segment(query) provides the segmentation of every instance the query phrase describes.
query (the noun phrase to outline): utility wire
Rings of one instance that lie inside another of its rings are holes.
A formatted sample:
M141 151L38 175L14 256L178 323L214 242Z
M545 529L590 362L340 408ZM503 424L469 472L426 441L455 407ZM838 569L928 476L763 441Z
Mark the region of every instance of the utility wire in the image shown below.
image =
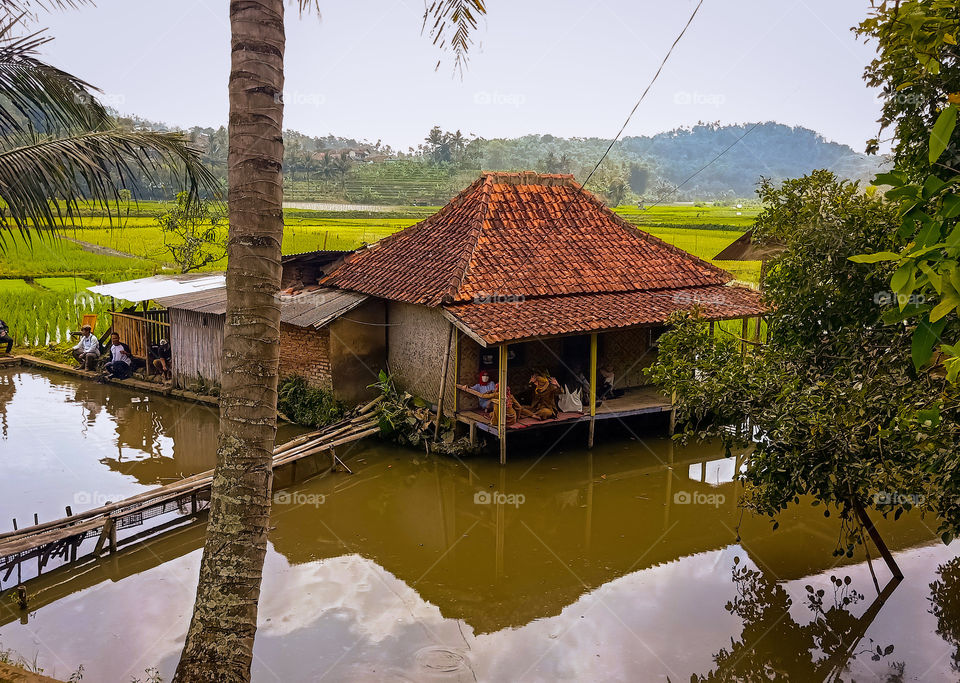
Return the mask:
M738 138L725 148L706 164L685 179L671 190L668 195L647 207L646 209L652 208L664 202L668 197L673 195L682 187L728 152L733 147L741 141L754 130L762 124L758 121L746 131Z
M633 116L658 78L676 46L682 38L694 19L702 5L704 0L700 0L694 9L687 22L670 47L663 59L654 75L635 104L621 127L593 169L582 184L581 187L586 186L621 136L627 127Z

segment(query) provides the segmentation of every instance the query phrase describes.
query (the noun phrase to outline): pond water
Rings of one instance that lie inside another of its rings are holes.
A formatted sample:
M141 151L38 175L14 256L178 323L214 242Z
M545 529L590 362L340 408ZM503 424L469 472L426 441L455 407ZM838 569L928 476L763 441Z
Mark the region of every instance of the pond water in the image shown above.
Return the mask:
M559 432L541 443L515 444L506 468L487 456L460 461L366 442L340 454L356 472L313 478L278 493L266 562L253 674L256 681L371 680L485 681L610 680L756 680L763 671L770 680L954 681L960 672L960 565L956 550L938 543L933 521L911 516L878 525L907 578L893 585L883 562L874 562L879 592L863 555L841 560L831 555L838 539L835 521L807 504L790 509L774 532L768 520L740 514L734 461L707 444L680 449L663 438L605 436L592 451L556 446L542 456ZM79 489L128 496L164 480L208 468L215 442L216 414L205 408L150 397L145 404L127 390L32 372L0 372L0 515L54 517ZM82 663L87 681L126 681L153 666L169 681L190 619L204 530L194 523L74 572L42 578L30 585L35 609L26 616L0 603L0 641L64 679Z

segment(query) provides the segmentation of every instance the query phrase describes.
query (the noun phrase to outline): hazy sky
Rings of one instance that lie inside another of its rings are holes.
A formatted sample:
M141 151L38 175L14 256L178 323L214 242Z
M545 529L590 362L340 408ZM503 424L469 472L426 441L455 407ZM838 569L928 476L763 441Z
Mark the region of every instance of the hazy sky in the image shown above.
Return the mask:
M382 141L401 149L419 143L433 124L489 138L545 132L565 136L613 137L695 5L692 0L490 0L464 78L454 76L451 56L440 53L421 32L423 0L321 0L322 15L298 18L293 7L288 11L284 126L314 135L333 134ZM849 31L867 12L868 0L707 0L625 134L652 134L701 120L728 123L769 120L808 127L862 152L865 140L875 135L880 103L860 78L874 51ZM225 124L229 59L228 0L98 0L97 6L41 17L56 40L46 48L49 60L103 89L106 103L121 111L180 126Z

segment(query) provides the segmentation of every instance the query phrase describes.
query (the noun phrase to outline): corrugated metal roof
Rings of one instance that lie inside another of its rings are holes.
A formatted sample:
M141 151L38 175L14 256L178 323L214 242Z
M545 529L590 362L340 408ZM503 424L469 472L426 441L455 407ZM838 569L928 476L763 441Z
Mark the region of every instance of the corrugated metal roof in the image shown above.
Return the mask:
M369 297L362 294L327 288L317 288L303 291L290 295L280 295L281 313L281 321L301 327L311 327L320 328L363 303ZM218 315L226 314L226 291L225 287L214 290L168 297L157 299L157 303L167 308L174 308Z
M192 294L212 289L225 287L225 275L221 273L190 273L173 275L157 275L149 277L89 287L89 292L133 302L138 302L180 295Z

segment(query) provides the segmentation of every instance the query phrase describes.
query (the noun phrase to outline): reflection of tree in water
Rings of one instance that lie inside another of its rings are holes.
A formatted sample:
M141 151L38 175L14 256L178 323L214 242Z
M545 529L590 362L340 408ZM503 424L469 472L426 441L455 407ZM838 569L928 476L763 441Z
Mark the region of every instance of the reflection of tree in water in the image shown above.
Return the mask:
M762 681L781 680L816 681L837 680L847 662L868 653L875 662L892 653L893 644L883 648L869 640L869 644L861 643L864 633L895 585L890 585L860 618L855 616L847 609L865 597L853 589L849 576L841 579L831 576L832 600L823 589L816 590L808 584L804 604L813 616L807 624L799 624L789 612L794 602L782 586L759 571L740 564L740 557L735 557L732 573L737 594L724 608L742 619L743 629L740 639L714 655L715 669L705 676L692 676L690 681ZM902 680L904 664L893 663L887 679L891 683Z
M937 634L954 648L951 658L951 668L955 671L960 671L960 557L941 565L937 569L938 579L930 584L931 594L929 599L932 604L930 612L938 619Z
M7 415L8 405L12 400L16 392L16 386L12 374L4 373L0 375L0 434L4 438L8 438L8 420Z

